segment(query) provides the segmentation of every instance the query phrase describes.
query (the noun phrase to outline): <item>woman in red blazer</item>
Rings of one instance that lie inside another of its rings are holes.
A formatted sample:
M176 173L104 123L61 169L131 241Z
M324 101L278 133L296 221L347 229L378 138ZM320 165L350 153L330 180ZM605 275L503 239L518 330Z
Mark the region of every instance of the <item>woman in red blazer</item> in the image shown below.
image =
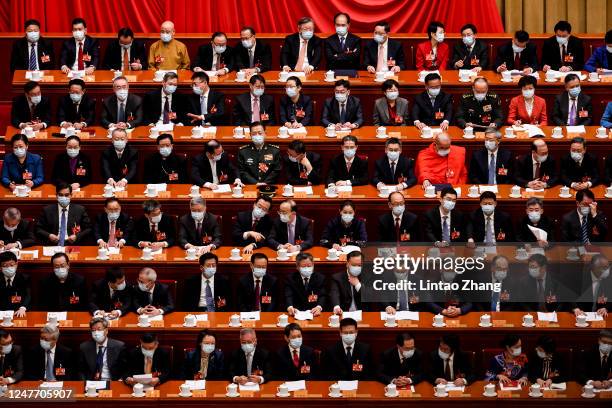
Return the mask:
M530 124L547 126L547 111L545 99L535 95L535 89L537 82L536 78L528 75L522 77L517 84L521 90L522 94L511 99L507 123L511 125ZM530 106L530 112L527 110Z
M429 40L425 42L418 44L416 54L416 64L417 70L444 70L447 68L449 57L449 48L448 44L444 42L445 31L443 23L432 21L428 27L428 34Z

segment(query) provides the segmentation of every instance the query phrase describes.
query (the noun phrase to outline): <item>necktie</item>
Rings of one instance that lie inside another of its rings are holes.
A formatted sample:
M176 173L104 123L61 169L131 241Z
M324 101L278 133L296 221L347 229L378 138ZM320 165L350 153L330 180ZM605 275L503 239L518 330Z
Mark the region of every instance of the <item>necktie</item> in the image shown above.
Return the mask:
M249 60L249 66L251 69L254 65L254 59L253 50L251 49L248 50Z
M609 373L608 360L608 355L606 354L604 354L601 360L601 377L604 378L608 378Z
M550 357L545 357L543 363L543 376L542 378L546 380L549 379L550 373L550 368L552 360Z
M207 354L202 353L200 363L200 373L202 378L205 379L207 375L207 370L209 359L209 355Z
M169 122L169 114L170 110L168 97L166 96L164 96L164 100L163 119L163 124L168 124Z
M198 239L201 237L202 233L202 224L201 222L197 222L196 231Z
M435 103L436 97L430 97L430 99L432 107L433 108L435 107Z
M351 352L352 348L351 346L347 346L346 349L346 357L349 362L352 360L352 354Z
M309 282L309 278L305 278L304 281L304 286L305 290L307 290Z
M485 243L491 246L494 242L493 224L491 218L491 216L487 216L486 219L485 230L486 228L485 237Z
M112 247L114 247L116 244L116 221L112 221L110 224L109 234L108 245Z
M252 122L256 122L260 121L260 110L259 97L254 97L253 100L253 107L252 118Z
M520 70L521 69L520 54L521 53L515 53L514 64L514 69Z
M260 283L261 283L260 279L256 279L255 292L255 302L256 310L261 310L261 301L260 296L261 288Z
M386 62L384 58L384 45L380 45L378 50L377 63L376 70L377 72L381 72L386 71Z
M498 305L500 298L500 292L498 292L494 291L492 295L491 304L491 311L498 311Z
M295 241L295 236L294 238L295 233L294 229L294 225L290 223L287 224L288 234L288 243L292 245L294 245Z
M493 153L490 155L490 159L488 171L488 184L496 184L496 163L495 156Z
M206 280L205 283L205 296L207 308L207 311L212 312L216 311L215 310L215 306L211 288L210 284L210 280Z
M396 217L395 220L395 226L396 238L396 242L400 242L400 231L401 219L398 217Z
M118 119L117 121L118 123L125 122L125 104L124 102L120 102L119 109Z
M36 46L36 43L32 43L30 47L29 64L29 70L32 71L36 70L37 66L36 54L35 50Z
M449 242L450 242L450 229L448 223L448 216L443 216L442 236L442 241Z
M445 379L450 380L452 380L452 374L450 368L450 362L449 364L450 359L446 358L444 364L444 369Z
M292 352L293 354L293 364L296 368L299 367L299 363L300 363L298 354L297 350L293 350Z
M46 353L46 363L45 376L45 380L50 381L55 381L54 368L54 362L52 358L51 357L51 350L47 350Z
M351 165L352 167L352 162L348 161L350 162L346 162L347 173L350 173Z
M561 47L561 65L564 65L567 53L566 45L564 43Z
M408 302L406 290L400 290L399 293L399 299L398 310L403 311L407 311L408 309Z
M588 216L584 216L582 217L581 230L581 241L584 245L585 244L589 243L588 226Z
M246 356L247 366L247 376L251 376L252 372L252 353L248 353Z
M537 164L536 165L534 178L536 179L540 179L541 165L539 161L535 163Z
M144 370L144 374L151 374L152 372L152 358L150 357L145 357L145 363Z
M77 66L79 71L82 70L84 70L83 51L83 43L81 42L79 42L78 57L78 61Z
M340 37L340 49L343 53L345 50L345 39L344 37Z
M537 282L537 294L538 302L543 303L544 301L544 280L542 279L538 279Z
M12 287L12 278L8 278L6 282L7 282L6 284L7 288L11 289Z
M356 300L356 296L355 287L351 285L351 303L349 309L349 311L356 311L357 309Z
M216 61L214 67L215 70L219 70L220 69L220 65L221 55L219 54L215 54L216 58Z
M157 241L157 224L151 224L150 231L151 231L152 241L155 242Z
M298 59L294 70L299 72L303 71L304 66L307 48L307 42L306 40L302 40L302 44L299 53Z
M99 380L100 379L102 374L103 365L104 347L98 345L98 349L96 359L96 365L95 370L96 376Z
M123 58L122 65L123 65L122 69L125 71L129 70L130 68L129 57L128 53L129 55L128 49L124 49L123 52Z
M66 209L62 209L61 217L60 221L59 238L58 245L60 246L64 246L66 233L66 226L67 222L66 215Z
M391 171L392 179L395 180L395 177L396 165L395 161L392 161L391 164Z
M571 104L570 109L567 123L568 123L569 126L574 126L576 122L576 99L571 99L570 106Z
M346 114L345 103L341 103L340 106L340 123L344 124L345 122L346 124Z

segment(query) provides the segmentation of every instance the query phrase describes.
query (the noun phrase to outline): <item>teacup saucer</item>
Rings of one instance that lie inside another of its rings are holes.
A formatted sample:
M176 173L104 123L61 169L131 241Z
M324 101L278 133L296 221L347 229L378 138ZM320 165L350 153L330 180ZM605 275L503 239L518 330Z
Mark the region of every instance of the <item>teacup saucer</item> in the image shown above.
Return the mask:
M114 193L110 193L112 194L102 194L102 196L106 198L110 198L114 197Z
M339 322L338 324L334 324L328 323L328 327L334 328L338 328L339 326Z
M446 391L444 394L440 394L434 393L434 396L437 397L444 398L442 397L447 397L449 395Z
M429 198L436 198L437 196L436 194L430 195L432 194L424 194L424 197Z
M531 327L535 327L537 325L534 323L528 324L524 323L520 324L524 327L531 328Z
M389 325L386 321L384 324L384 327L393 328L398 327L398 325L399 324L395 323L391 325Z
M533 398L538 398L543 396L543 393L535 394L534 394L531 392L529 392L528 395Z
M505 83L509 83L514 81L510 78L511 79L503 79L503 77L500 81Z
M151 257L147 257L147 258L141 256L140 259L142 260L149 261L153 260L153 259L152 255Z
M151 327L151 324L149 323L145 325L143 325L139 323L137 323L137 326L141 328L147 328Z
M184 323L183 322L183 327L188 328L192 328L197 327L197 324L192 325L188 325Z
M97 255L96 260L105 261L111 259L107 256L108 257L98 257Z
M339 259L339 257L332 258L328 257L326 257L326 260L331 261L338 261Z
M521 195L509 194L509 197L512 198L520 198L523 196Z
M14 324L12 321L10 324L0 323L0 326L3 327L10 327L14 326Z
M328 393L328 396L332 398L338 398L342 397L342 394L341 393L336 395L332 394L333 393Z
M231 327L235 328L240 327L241 327L241 324L240 323L236 325L237 324L234 324L228 323L228 326Z
M545 79L545 82L554 83L554 82L558 82L559 81L555 78L556 79Z
M226 393L225 396L233 398L235 397L239 397L241 395L238 393Z
M486 397L496 397L497 395L497 393L495 392L491 394L486 394L488 393L484 392L481 394Z
M576 322L575 325L577 327L583 328L588 327L589 327L589 324L587 323L581 324Z
M288 322L285 324L277 323L276 326L280 328L282 328L286 327L289 323Z
M571 198L572 196L571 194L563 195L564 194L559 194L559 197L562 198Z
M279 261L287 261L291 259L289 256L285 256L287 257L277 257L276 260Z
M227 259L234 261L241 261L242 259L242 257L230 257Z
M144 392L140 394L131 393L131 396L136 398L140 398L145 397L146 394Z
M591 79L588 79L588 82L591 82L596 83L601 81L599 78L595 80Z
M595 393L588 395L584 393L583 394L582 392L581 397L586 398L593 398L597 395L593 394Z
M237 194L232 194L231 197L234 198L243 198L244 196L244 194L236 195Z
M290 393L284 394L278 393L278 391L275 395L278 397L283 398L290 397Z
M606 194L605 193L605 197L608 198L612 198L612 195Z
M185 394L179 393L178 396L183 397L191 397L193 395L190 391L188 394Z
M294 193L282 193L282 196L285 197L293 197L294 195Z
M467 196L470 198L478 198L481 196L478 194L468 194Z
M581 258L577 256L575 257L566 257L567 260L574 261L579 261Z
M196 260L199 258L195 257L186 257L183 259L190 261Z
M492 327L493 325L492 323L486 324L480 323L479 321L478 326L481 327L485 328Z
M468 135L464 134L462 137L465 139L473 139L476 137L473 133L472 135Z
M399 395L399 393L391 394L385 393L385 395L384 393L385 397L392 398L398 397Z
M94 394L89 394L85 393L84 396L90 398L94 398L98 396L99 395L97 392Z
M446 323L439 324L435 323L433 323L432 326L435 327L441 328L442 327L446 327Z

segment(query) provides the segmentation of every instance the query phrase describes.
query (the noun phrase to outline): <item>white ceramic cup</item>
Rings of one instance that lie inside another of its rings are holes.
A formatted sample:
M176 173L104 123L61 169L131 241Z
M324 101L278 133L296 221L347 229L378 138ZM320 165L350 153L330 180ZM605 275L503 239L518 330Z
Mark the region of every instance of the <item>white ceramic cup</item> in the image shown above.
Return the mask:
M427 186L425 190L425 194L429 196L431 196L435 195L435 186Z
M41 71L37 70L31 72L31 80L34 81L39 81L43 76Z
M328 321L331 326L337 326L339 323L340 319L338 315L332 314L334 315L329 316Z
M556 79L555 74L556 73L550 71L550 70L548 71L547 71L545 76L546 80L551 81Z
M231 248L230 254L231 258L240 258L240 249L238 248L233 248L232 250Z
M241 127L237 127L233 129L233 135L236 137L240 137L244 136L244 129Z
M469 81L470 75L470 73L466 71L460 71L459 75L460 79L460 81Z
M491 323L491 315L487 314L485 314L480 316L480 321L481 325L486 326L490 325Z
M464 129L464 135L469 136L473 136L474 131L473 127L469 126Z
M391 383L384 387L385 393L385 395L392 396L393 396L397 395L398 391L397 392L397 387L395 384Z
M246 80L246 73L243 71L238 71L236 77L236 78L238 81L242 81Z
M495 388L496 390L495 384L493 384L489 383L484 386L484 393L487 395L491 396L495 394Z
M146 247L142 249L142 258L145 259L151 259L152 257L152 252L151 248Z
M193 259L195 258L197 253L197 249L193 247L191 247L186 250L187 258L189 259Z
M196 185L192 185L190 189L190 195L193 196L199 196L200 194L200 187Z
M134 395L140 396L141 395L144 393L144 388L143 384L138 383L133 385L133 391Z
M288 255L288 253L287 249L283 248L281 248L277 250L277 258L280 259L286 259Z
M90 385L86 387L86 395L90 396L94 396L97 395L97 390L95 386L96 385Z
M602 137L606 137L607 135L607 129L604 127L599 127L597 130L597 136Z
M24 128L25 134L28 137L33 137L35 133L33 128L31 126L27 126Z
M580 325L585 325L587 322L587 316L583 314L581 315L576 316L576 323L578 323Z
M506 137L513 137L514 135L514 129L512 127L508 127L505 129L505 133Z
M194 315L190 314L189 314L184 317L184 324L187 326L195 326L196 324L196 318Z
M148 326L149 324L149 316L147 315L139 315L138 318L138 324L142 326Z
M517 185L514 185L511 189L511 194L517 196L521 194L521 187Z
M113 193L113 187L110 185L105 185L104 188L104 195L107 196L111 196Z
M282 314L278 316L278 325L282 326L286 326L289 322L288 321L288 315L284 314Z
M240 315L236 314L234 314L230 316L230 325L235 326L241 325L240 324Z
M593 395L594 395L594 389L593 385L589 384L587 386L586 384L583 388L584 395L589 397Z
M282 82L286 82L290 75L290 73L285 71L281 71L279 75L279 80Z
M386 127L380 126L376 129L376 132L377 136L385 136L386 134Z
M538 384L532 384L530 388L530 391L532 395L536 396L541 395L541 386Z
M566 186L562 186L560 189L560 194L565 196L570 194L570 188Z
M590 72L589 75L589 80L592 81L597 81L599 78L599 76L597 72Z
M433 130L430 127L426 126L427 127L422 128L421 133L422 137L425 138L431 138L433 134Z
M226 387L226 392L231 395L235 395L237 393L238 387L237 385L232 383L233 384L228 384Z
M3 325L8 326L10 326L12 323L13 316L10 314L8 314L3 317Z
M478 195L479 190L478 186L474 185L473 185L471 186L470 186L468 191L469 195L474 196Z
M335 185L332 185L328 186L328 195L332 195L332 196L337 194L337 187Z
M16 195L19 196L23 197L23 196L27 195L28 189L29 188L25 185L17 185L15 189Z
M340 386L336 383L335 383L330 386L329 387L329 391L332 396L340 396L341 392L340 391Z
M162 80L165 74L165 72L163 71L155 71L154 78L158 81Z
M328 250L328 258L331 259L337 259L338 257L338 253L336 249L332 248L331 248L329 249Z
M375 77L376 81L383 81L385 77L385 72L379 71L380 72L376 72Z
M183 395L189 395L191 391L191 389L188 384L181 384L179 388L180 394Z
M528 325L532 325L534 321L533 315L529 314L527 314L523 316L522 321L523 319L523 324Z
M512 79L512 75L510 71L508 70L504 71L502 71L502 78L504 81L508 81Z
M106 248L98 248L98 257L101 259L106 259L108 256L108 249Z
M232 194L236 196L241 196L243 192L242 191L242 187L238 185L232 188Z
M443 315L438 314L433 317L433 323L438 326L443 324L444 323L444 319Z
M335 78L335 72L330 70L325 73L325 79L328 81L333 81Z
M436 395L438 396L445 395L446 391L446 385L441 383L440 383L436 385Z
M395 326L396 322L396 316L394 315L388 314L386 317L386 324L389 326Z
M293 193L293 186L291 185L284 185L283 188L283 193L287 195L292 195Z
M281 126L278 131L279 137L286 137L288 134L288 128L284 126Z
M284 396L289 395L289 391L288 386L284 383L282 384L281 384L277 387L277 391L279 395Z

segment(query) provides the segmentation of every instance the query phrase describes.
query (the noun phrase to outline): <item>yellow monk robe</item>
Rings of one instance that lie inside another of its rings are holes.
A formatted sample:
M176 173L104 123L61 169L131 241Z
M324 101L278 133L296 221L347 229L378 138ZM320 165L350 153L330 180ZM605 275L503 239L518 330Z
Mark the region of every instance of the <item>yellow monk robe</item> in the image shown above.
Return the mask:
M419 184L422 184L425 180L429 180L433 184L448 184L455 185L467 183L467 170L465 164L466 149L463 147L451 145L449 154L443 157L438 154L434 147L434 142L431 145L419 152L416 162L416 173Z
M173 38L169 43L164 43L163 41L159 40L152 44L149 51L148 63L149 69L164 70L190 69L190 59L185 44Z

